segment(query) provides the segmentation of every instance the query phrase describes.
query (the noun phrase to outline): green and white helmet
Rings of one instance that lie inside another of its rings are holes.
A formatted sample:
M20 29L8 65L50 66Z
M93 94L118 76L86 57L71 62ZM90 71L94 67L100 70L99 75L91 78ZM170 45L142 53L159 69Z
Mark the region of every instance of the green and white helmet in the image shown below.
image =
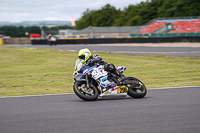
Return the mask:
M90 50L87 48L83 48L85 49L81 49L78 54L79 59L83 61L81 62L84 63L90 58L91 54Z

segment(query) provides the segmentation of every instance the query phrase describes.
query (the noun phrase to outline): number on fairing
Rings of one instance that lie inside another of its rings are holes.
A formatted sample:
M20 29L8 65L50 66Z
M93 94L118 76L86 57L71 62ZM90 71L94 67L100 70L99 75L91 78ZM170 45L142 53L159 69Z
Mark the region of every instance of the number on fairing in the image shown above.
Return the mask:
M107 72L103 69L101 68L103 67L99 67L95 69L92 71L92 76L94 79L98 79L98 78L103 76L107 74Z

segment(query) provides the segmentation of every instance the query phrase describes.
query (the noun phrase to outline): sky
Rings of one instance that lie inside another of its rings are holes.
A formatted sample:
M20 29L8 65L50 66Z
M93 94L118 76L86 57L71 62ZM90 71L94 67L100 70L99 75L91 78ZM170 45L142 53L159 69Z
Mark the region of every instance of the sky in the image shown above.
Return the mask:
M100 9L107 4L109 4L113 6L118 9L124 9L124 7L128 7L128 5L133 5L138 4L142 1L147 1L145 0L0 0L0 21L20 22L23 21L32 21L53 20L61 20L70 21L71 17L72 17L76 20L80 19L83 13L87 9L93 10L92 9L96 10Z

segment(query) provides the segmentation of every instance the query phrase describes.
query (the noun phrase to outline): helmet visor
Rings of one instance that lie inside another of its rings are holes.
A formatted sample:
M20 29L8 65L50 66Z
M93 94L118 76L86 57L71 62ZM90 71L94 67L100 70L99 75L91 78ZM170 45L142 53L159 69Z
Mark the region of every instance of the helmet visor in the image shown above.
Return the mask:
M79 59L85 60L83 59L85 59L85 55L81 55L80 57L79 55Z

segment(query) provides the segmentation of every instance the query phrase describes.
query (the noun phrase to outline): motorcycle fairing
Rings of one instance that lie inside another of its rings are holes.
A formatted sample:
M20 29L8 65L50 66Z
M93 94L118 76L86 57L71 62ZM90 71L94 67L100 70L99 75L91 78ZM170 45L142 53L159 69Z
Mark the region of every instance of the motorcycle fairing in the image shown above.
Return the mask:
M99 66L88 67L90 66L85 66L84 69L79 73L84 73L85 74L94 68L97 68Z
M125 66L121 66L117 68L118 71L122 73L126 70L126 67Z
M125 86L117 86L117 85L113 87L108 89L108 90L105 91L101 93L100 97L106 97L117 96L126 97L127 95L128 88Z
M76 81L86 81L85 76L87 75L80 73L78 73L75 78Z
M115 83L114 82L110 82L107 78L107 76L106 76L102 78L100 78L100 84L99 85L105 88L109 86L112 86L110 87L115 86Z
M98 65L95 67L94 68L91 74L92 76L95 80L100 80L98 79L105 76L109 73L108 72L104 70L104 66L100 65Z
M77 81L85 81L86 79L84 77L85 74L92 70L91 74L94 79L98 81L99 81L99 85L101 89L101 93L100 97L118 96L123 96L123 97L127 96L127 91L126 91L125 92L123 88L127 88L125 90L127 90L128 88L125 86L117 86L115 83L108 80L107 72L104 70L103 66L99 65L97 65L92 67L86 66L85 66L83 70L79 73L75 79Z

